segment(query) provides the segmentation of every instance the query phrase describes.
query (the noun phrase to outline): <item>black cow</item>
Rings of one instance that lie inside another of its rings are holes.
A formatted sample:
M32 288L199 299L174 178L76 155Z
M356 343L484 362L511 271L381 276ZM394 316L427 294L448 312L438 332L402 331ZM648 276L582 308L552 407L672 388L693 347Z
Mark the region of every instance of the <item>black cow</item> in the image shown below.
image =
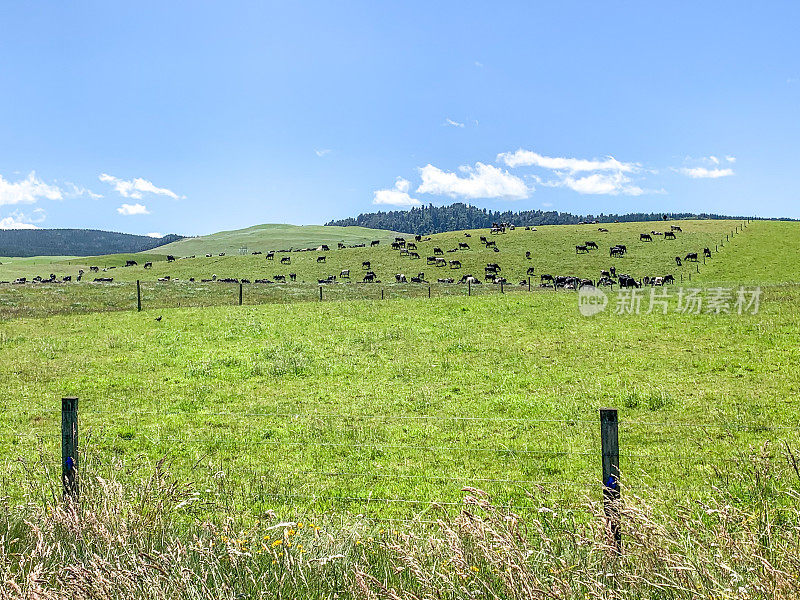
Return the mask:
M598 249L598 245L593 241L586 241L584 245L588 248Z
M695 253L690 253L685 256L684 260L687 261L697 262L698 260L698 253L694 252Z
M588 247L585 245L578 245L574 248L576 249L576 254L579 253L588 253Z
M175 261L175 257L172 255L167 255L167 261L169 262L173 262Z
M326 261L326 256L318 256L316 260L317 263L325 263Z
M711 252L709 248L707 246L705 249L704 247L703 253L704 257L706 257L710 258L711 256Z
M458 247L460 249L469 250L470 248L470 247L467 243L459 242Z
M650 234L640 234L640 241L651 242L652 242L652 238Z
M664 233L664 239L666 240L670 239L675 240L676 236L674 231L668 231Z
M125 265L126 267L137 266L137 261L133 260L126 260L126 264Z
M438 247L434 247L433 251L435 256L443 255L444 253L442 249Z
M365 261L363 262L362 263L362 267L366 269L370 269L371 265L370 261Z
M144 269L152 268L153 264L152 262L146 262L143 266Z

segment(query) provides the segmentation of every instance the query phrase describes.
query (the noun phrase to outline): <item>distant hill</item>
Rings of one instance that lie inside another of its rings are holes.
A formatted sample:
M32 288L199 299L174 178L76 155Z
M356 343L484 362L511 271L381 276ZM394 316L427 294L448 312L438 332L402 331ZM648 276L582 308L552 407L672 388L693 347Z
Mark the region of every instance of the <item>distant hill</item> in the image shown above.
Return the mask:
M511 211L493 211L479 208L462 203L456 203L446 206L422 206L408 210L367 213L361 214L357 217L331 221L325 226L357 226L408 232L418 234L428 234L489 227L495 222L507 222L523 226L578 224L582 222L637 222L662 220L664 215L660 213L632 213L624 214L576 215L569 213L536 210L515 212ZM673 219L739 219L744 218L702 213L669 213L668 218Z
M171 254L179 256L224 252L230 254L238 253L240 249L246 248L248 252L283 249L316 247L322 244L336 246L339 241L347 245L367 243L375 239L385 241L402 234L393 231L369 229L362 227L337 227L314 225L302 226L283 224L262 224L239 230L225 231L198 237L186 238L157 248L159 254Z
M183 238L182 236L171 234L160 238L122 233L88 229L10 229L0 231L0 256L17 257L46 256L72 256L99 255L123 253L134 253L152 249Z

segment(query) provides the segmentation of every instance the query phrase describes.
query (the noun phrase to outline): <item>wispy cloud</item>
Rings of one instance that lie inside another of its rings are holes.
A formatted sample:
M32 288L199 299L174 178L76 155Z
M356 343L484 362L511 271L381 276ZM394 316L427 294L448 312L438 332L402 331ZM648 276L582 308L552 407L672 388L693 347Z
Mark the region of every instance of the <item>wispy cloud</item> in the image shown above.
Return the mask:
M137 203L135 204L123 204L117 208L117 212L122 215L126 216L139 215L143 215L150 214L145 205Z
M730 163L735 163L736 161L736 157L734 156L727 155L726 157L725 155L725 160Z
M474 64L476 67L480 68L484 67L484 65L483 63L479 61L475 61Z
M101 194L96 193L89 189L71 182L65 182L63 192L66 198L76 198L86 196L93 199L100 199L105 197Z
M155 232L151 232L146 234L147 237L156 238L163 238L164 236L164 234Z
M730 176L734 175L734 171L729 168L712 168L698 167L674 169L678 172L693 179L702 179L709 178L713 179Z
M417 189L417 193L425 193L472 199L482 198L523 199L528 197L533 188L528 188L522 179L496 167L477 162L475 167L463 166L458 169L466 176L461 177L456 173L444 171L430 164L420 169L422 183Z
M99 180L112 185L117 192L125 198L142 199L144 194L162 195L178 200L180 196L171 190L166 188L160 188L156 186L151 182L142 178L137 178L130 180L121 179L105 173L99 175Z
M56 200L61 200L64 196L62 191L58 186L49 184L37 178L35 172L31 171L26 178L16 182L12 182L5 179L0 174L0 205L31 204L35 203L41 199Z
M446 118L444 123L442 124L445 126L450 126L458 128L463 128L465 127L464 123L458 122L451 119L450 118Z
M409 195L410 185L409 181L401 177L397 177L396 181L392 189L384 189L375 191L374 194L373 204L380 205L407 206L414 206L421 205L420 201L414 198Z
M331 153L333 151L330 149L324 148L326 149L316 149L314 150L315 154L319 157L323 157Z
M607 157L603 159L586 159L545 156L529 150L520 149L516 151L498 154L497 161L503 163L512 168L523 166L535 166L551 170L575 172L606 171L633 172L637 171L642 167L637 163L629 163L621 162L612 157Z

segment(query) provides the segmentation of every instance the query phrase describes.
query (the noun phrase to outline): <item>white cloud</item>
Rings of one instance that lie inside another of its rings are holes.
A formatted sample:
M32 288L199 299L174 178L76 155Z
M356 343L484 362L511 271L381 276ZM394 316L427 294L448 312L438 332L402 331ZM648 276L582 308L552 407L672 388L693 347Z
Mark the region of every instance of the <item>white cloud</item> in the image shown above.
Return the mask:
M474 64L476 67L481 68L485 65L484 64L478 61L475 61Z
M155 232L151 232L146 234L147 237L156 238L163 238L164 236L163 234Z
M71 182L65 182L65 188L64 193L67 198L76 198L78 197L87 196L92 199L99 199L105 197L101 194L98 194L87 188L75 184Z
M397 177L396 181L392 189L388 189L378 190L374 192L373 204L382 205L407 206L414 206L421 205L420 201L411 197L408 193L410 188L410 182L402 177Z
M467 176L460 178L458 174L443 171L430 164L420 169L422 184L417 188L417 192L449 196L453 198L460 197L469 199L488 198L521 199L527 198L533 189L527 187L523 180L511 174L496 167L477 162L475 167L462 166L459 170Z
M174 199L179 199L178 194L166 188L158 188L151 182L142 178L136 178L132 180L124 180L104 173L99 176L99 180L113 186L120 195L127 198L142 199L144 193L167 196Z
M128 216L135 215L143 215L150 214L145 205L137 203L135 204L123 204L117 208L117 212L122 215Z
M39 229L36 224L44 221L46 217L46 212L41 208L35 208L31 215L26 215L20 211L13 212L10 216L0 219L0 229Z
M548 208L553 206L553 203L549 202L543 202L541 203L542 207Z
M497 160L512 168L523 166L535 166L553 170L565 170L573 173L578 172L603 171L634 172L639 170L640 165L636 163L624 163L610 157L600 160L595 159L591 160L585 159L544 156L529 150L520 149L515 152L498 153Z
M579 193L585 194L617 195L622 194L636 196L644 194L644 190L636 185L632 185L630 179L620 172L610 174L595 173L584 177L576 178L569 176L564 177L561 183L565 186Z
M442 124L445 126L450 126L459 128L463 128L465 127L464 123L461 123L453 120L449 118L446 118L444 123Z
M712 163L716 165L719 165L720 162L719 159L715 156L712 155L708 157L708 160Z
M725 160L730 163L735 163L736 161L736 157L730 155L726 155L728 156L725 156Z
M328 154L333 150L330 149L315 149L315 154L319 157L323 157Z
M0 205L31 204L36 203L39 199L58 200L63 199L63 194L61 189L57 186L48 184L37 178L33 171L24 179L13 183L5 179L0 174Z
M40 229L36 225L29 223L22 222L13 217L14 216L11 216L0 219L0 229Z
M683 168L677 169L677 171L693 179L708 178L714 179L734 175L734 171L729 168L720 169L718 168L709 169L704 167L695 167L691 168Z

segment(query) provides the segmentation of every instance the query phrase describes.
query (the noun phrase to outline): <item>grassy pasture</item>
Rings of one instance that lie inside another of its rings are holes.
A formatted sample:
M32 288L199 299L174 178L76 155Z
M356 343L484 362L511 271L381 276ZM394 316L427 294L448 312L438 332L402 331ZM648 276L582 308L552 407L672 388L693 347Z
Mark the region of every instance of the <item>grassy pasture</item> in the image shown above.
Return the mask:
M138 466L168 455L182 478L196 481L211 499L224 477L230 509L258 512L271 508L279 512L343 510L383 517L407 516L425 509L431 501L458 502L464 484L482 486L501 503L528 504L526 490L541 485L556 499L571 504L596 493L599 462L597 407L608 405L621 409L623 468L639 492L660 500L683 494L703 496L742 460L742 456L765 442L798 444L800 356L796 342L800 286L768 286L758 315L646 315L581 317L573 295L545 293L401 300L274 304L259 306L166 309L157 323L154 311L87 314L7 321L0 331L0 379L7 398L1 409L0 457L13 466L4 485L13 495L20 479L18 457L35 460L38 445L57 453L61 395L81 397L81 431L95 461L119 460L132 477Z
M527 268L533 267L537 276L543 273L571 275L597 280L601 270L611 266L635 276L674 274L678 279L681 273L697 272L695 263L677 268L674 258L709 247L716 252L717 246L741 222L735 221L674 221L685 230L675 241L665 241L662 236L654 236L654 242L639 242L639 234L668 227L658 222L604 224L610 233L599 233L597 225L542 226L528 232L521 228L493 237L485 230L436 234L428 241L417 243L420 259L405 257L388 246L385 236L379 247L337 249L333 241L330 252L295 252L277 255L271 262L263 254L242 256L228 251L225 256L204 257L212 251L210 245L177 256L196 256L170 263L164 261L168 246L161 247L156 254L118 255L80 259L56 260L51 263L23 263L25 268L14 268L14 276L20 276L76 275L80 267L88 272L89 265L118 267L131 257L139 263L137 267L117 268L102 274L118 281L153 281L166 276L183 280L209 278L271 278L277 274L297 273L298 281L315 282L330 275L338 275L342 269L350 269L352 281L360 281L365 271L361 263L369 260L372 269L384 283L393 281L396 272L410 276L424 271L428 280L471 273L482 278L485 265L490 262L500 264L507 279L516 283L527 278ZM768 238L778 232L789 236L788 248L797 247L800 236L797 223L753 222L745 232ZM435 247L442 248L446 260L458 260L463 264L461 269L439 268L426 264L426 257L433 255ZM626 244L630 252L623 259L609 259L609 247L616 244ZM590 240L596 241L600 249L577 255L574 247ZM484 248L478 238L483 235L497 242L499 252ZM248 246L251 252L281 249L280 245ZM471 249L447 253L460 242L467 242ZM12 275L0 264L0 278L11 279ZM281 265L279 259L287 255L291 260L291 265ZM771 281L783 276L780 271L773 271ZM146 271L143 266L149 259L155 264ZM316 262L319 256L326 256L325 264ZM527 251L531 252L531 260L524 258ZM753 242L760 248L761 239Z
M354 226L348 227L310 225L302 226L283 224L262 224L239 230L225 231L193 238L188 238L167 244L146 252L157 254L172 254L178 256L185 256L193 254L217 253L235 254L243 247L247 247L250 251L262 249L283 249L317 247L325 243L335 247L339 241L348 245L360 243L368 243L373 240L389 241L397 235L404 235L396 232Z
M700 284L775 283L800 281L800 267L794 258L800 250L800 225L787 222L754 222L726 242L725 235L739 223L723 221L680 221L684 231L676 241L638 242L638 234L655 224L608 224L609 234L596 233L597 225L543 227L534 232L521 229L491 238L498 242L500 253L485 249L478 238L489 233L475 230L468 239L463 232L440 234L418 244L420 257L432 256L434 246L447 250L467 241L471 249L443 254L447 260L461 260L462 269L440 268L425 264L425 258L417 260L404 257L384 244L375 248L350 248L322 253L312 252L277 254L275 261L267 261L263 255L199 257L168 263L165 255L114 255L99 257L58 259L54 262L19 258L0 266L0 279L8 280L21 276L76 275L79 268L88 271L82 284L0 285L0 318L30 317L100 310L128 310L136 306L135 280L141 280L145 308L224 305L238 302L238 285L199 282L204 278L266 278L297 273L297 283L268 285L254 284L245 286L243 303L290 302L318 299L317 280L350 268L352 285L326 286L325 299L372 299L384 297L427 297L427 286L394 284L394 273L404 273L409 277L421 271L433 282L431 296L466 295L464 287L435 283L438 277L458 277L469 272L481 278L485 264L496 261L509 281L507 290L520 289L519 282L527 279L527 268L534 267L533 286L537 287L540 273L571 274L596 280L600 271L615 265L619 273L627 272L636 276L674 274L678 283ZM709 246L714 254L711 259L676 267L673 256L699 251ZM381 285L358 284L365 271L361 262L368 261L381 280ZM89 265L110 269L98 275L114 277L114 284L87 284L95 275L88 272ZM610 260L607 248L614 243L625 243L630 253L622 259ZM576 256L574 246L594 238L601 250ZM497 286L485 285L473 288L473 294L497 294ZM127 259L138 260L139 266L123 268ZM280 265L280 256L291 257L291 265ZM145 259L154 261L152 269L143 269ZM156 279L169 276L174 280L160 283ZM317 263L317 256L326 256L326 263ZM531 260L525 259L525 251L531 251Z

